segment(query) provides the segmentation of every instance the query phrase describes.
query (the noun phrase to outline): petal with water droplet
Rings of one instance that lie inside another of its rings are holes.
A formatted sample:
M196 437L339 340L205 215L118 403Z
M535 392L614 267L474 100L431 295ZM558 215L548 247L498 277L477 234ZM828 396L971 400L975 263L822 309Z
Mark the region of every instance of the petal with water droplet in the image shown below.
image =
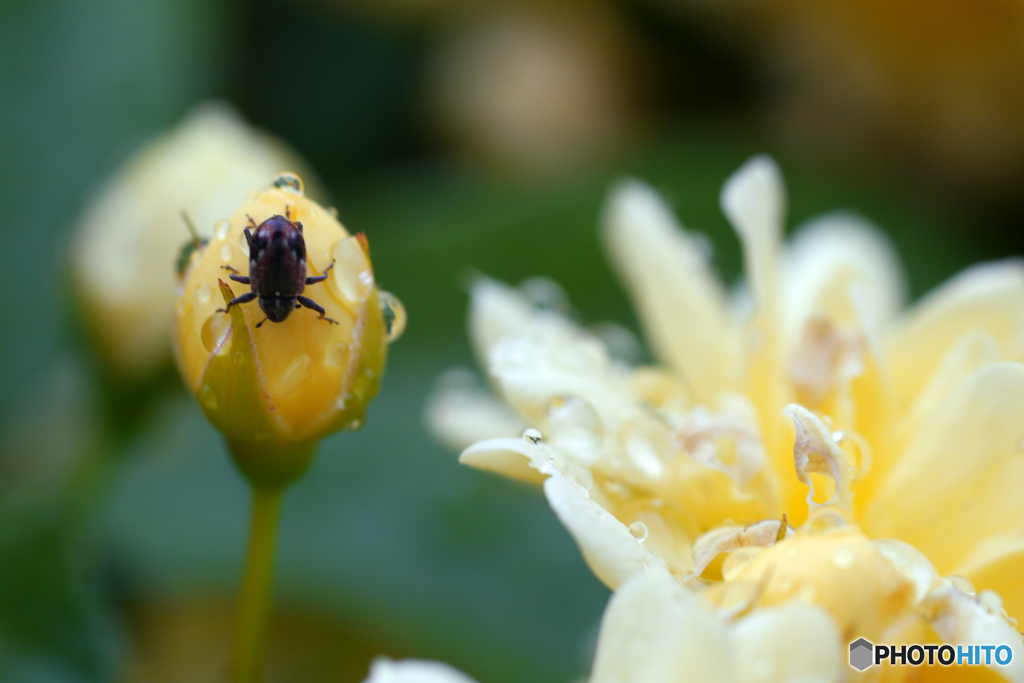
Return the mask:
M623 523L595 502L582 494L578 488L556 471L544 484L544 490L552 509L576 541L588 565L599 579L614 590L630 577L645 571L656 571L667 574L664 568L664 561L640 543Z

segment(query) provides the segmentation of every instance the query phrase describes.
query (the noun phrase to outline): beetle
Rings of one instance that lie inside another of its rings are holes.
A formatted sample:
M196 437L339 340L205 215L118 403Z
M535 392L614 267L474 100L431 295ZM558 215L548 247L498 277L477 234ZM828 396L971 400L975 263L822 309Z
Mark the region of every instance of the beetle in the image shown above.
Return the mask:
M334 260L320 276L307 277L306 249L301 222L290 220L290 209L286 208L286 216L274 215L257 225L252 217L248 216L250 225L245 227L244 234L249 248L250 264L248 276L242 276L231 266L221 266L231 272L230 279L251 286L251 291L233 298L221 312L227 312L231 306L247 303L257 298L260 307L267 317L255 326L260 327L267 319L276 323L285 321L294 308L306 307L319 313L319 318L333 324L338 324L336 320L326 317L324 308L311 299L301 295L306 286L327 280L328 273L334 266Z

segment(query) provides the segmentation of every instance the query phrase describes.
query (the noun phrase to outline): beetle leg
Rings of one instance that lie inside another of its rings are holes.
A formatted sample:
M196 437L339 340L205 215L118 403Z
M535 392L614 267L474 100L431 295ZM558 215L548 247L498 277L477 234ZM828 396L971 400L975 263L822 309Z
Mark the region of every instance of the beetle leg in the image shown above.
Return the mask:
M219 309L215 312L228 312L231 306L247 303L255 299L258 295L254 292L248 292L232 299L228 304L226 308Z
M320 276L307 277L305 284L308 285L314 284L323 281L328 277L327 273L334 267L335 261L332 260L332 262L323 272Z
M221 267L225 270L231 270L230 278L235 282L245 285L252 285L252 283L249 279L249 275L240 274L239 271L228 265L222 265Z
M315 302L307 297L301 296L296 296L298 303L305 307L313 310L319 313L319 318L327 321L333 324L339 324L338 322L330 318L325 317L325 310Z
M265 318L258 323L257 323L255 327L257 328L261 327L263 323L267 321L268 318L266 316Z
M246 243L249 248L251 254L252 246L252 235L250 231L248 225L244 229L244 234L246 239ZM250 221L252 220L250 216Z
M246 214L249 221L252 226L253 227L257 227L257 225L255 221L250 214ZM248 229L246 229L246 232L248 232Z

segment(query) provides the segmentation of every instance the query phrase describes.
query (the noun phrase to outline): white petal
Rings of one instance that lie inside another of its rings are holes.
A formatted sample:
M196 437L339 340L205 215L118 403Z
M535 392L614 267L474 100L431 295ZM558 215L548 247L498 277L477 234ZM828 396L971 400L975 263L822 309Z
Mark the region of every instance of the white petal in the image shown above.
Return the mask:
M811 488L806 497L810 508L822 507L832 504L836 504L847 512L851 512L852 500L851 480L853 474L844 454L835 441L831 433L820 419L798 404L791 404L785 408L784 413L792 418L795 428L794 457L796 474L799 481ZM833 479L835 486L834 493L830 499L820 504L814 501L814 486L810 478L811 473L825 474Z
M504 397L520 412L536 424L544 423L552 400L577 397L587 402L596 413L604 430L613 431L623 422L634 417L640 411L629 393L629 375L626 369L612 363L604 346L594 338L582 333L571 335L536 329L530 335L507 337L492 348L488 358L488 369Z
M729 527L714 529L701 536L693 546L692 552L695 566L693 571L697 576L701 575L706 567L721 553L745 547L769 547L775 544L781 525L780 520L764 520L745 527ZM795 532L788 527L784 532L786 537L792 536Z
M480 365L486 368L488 353L497 343L509 337L522 335L534 326L561 334L569 334L573 325L552 310L535 310L530 302L517 290L495 280L480 276L474 281L470 292L469 331Z
M398 661L394 661L384 658L378 658L372 663L369 676L363 683L476 683L472 679L446 664L432 661L409 659Z
M677 683L682 680L706 683L729 683L733 679L726 624L702 605L698 596L680 585L665 573L639 576L624 584L611 599L603 617L592 675L589 683Z
M773 308L776 283L776 258L782 234L786 201L784 184L778 167L770 157L758 156L749 161L727 180L721 194L721 207L742 240L747 277L759 311L768 311Z
M823 609L797 601L777 607L757 610L733 625L730 632L731 656L736 666L736 681L756 683L829 683L841 679L844 657L844 649L835 622Z
M607 253L629 290L656 354L685 377L695 395L706 402L712 400L718 392L735 384L735 351L722 287L709 266L706 251L699 238L683 229L676 221L668 208L652 188L638 181L625 181L612 190L604 209L603 235Z
M791 339L800 333L807 318L816 311L827 315L832 322L839 325L851 325L857 323L846 294L850 283L857 282L863 295L863 313L872 329L878 329L893 318L904 305L907 288L898 257L889 239L874 226L862 218L850 214L836 213L817 218L801 226L791 239L783 261L783 302L780 307L784 338Z
M627 527L610 513L581 492L580 488L570 482L557 471L544 484L544 491L554 512L576 541L588 565L599 579L614 590L632 576L650 571L669 575L664 569L664 560L657 556L634 537Z
M522 438L498 438L479 442L465 449L459 457L460 462L470 466L504 475L514 479L536 484L543 482L546 472L540 472L544 462L548 462L548 471L555 466L551 463L550 450L528 443Z
M948 581L944 586L933 592L926 600L926 608L933 612L931 620L933 628L946 642L956 645L1007 645L1012 649L1012 659L1007 666L990 665L992 669L1008 680L1018 683L1024 683L1024 645L1019 634L1000 616L989 613L974 597L961 592Z
M895 386L904 402L909 402L925 384L940 361L964 334L972 330L981 330L997 340L1002 360L1024 360L1024 262L1014 259L978 265L964 271L917 303L886 336L885 347Z
M460 451L481 440L498 437L512 437L521 434L528 424L524 418L488 391L474 384L448 381L443 376L434 391L428 396L424 413L425 424L433 436L454 450ZM469 371L458 370L449 372L448 377L457 372L461 374Z

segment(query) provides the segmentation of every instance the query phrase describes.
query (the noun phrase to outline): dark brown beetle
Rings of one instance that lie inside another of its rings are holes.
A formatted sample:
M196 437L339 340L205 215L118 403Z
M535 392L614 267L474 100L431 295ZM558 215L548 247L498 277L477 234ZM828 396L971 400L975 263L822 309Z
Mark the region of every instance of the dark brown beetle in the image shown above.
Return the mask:
M258 304L267 317L255 326L259 327L268 319L275 323L284 321L294 308L306 307L319 313L319 318L338 325L336 320L325 317L325 310L313 300L301 295L306 286L326 280L327 274L334 266L333 260L321 276L306 277L307 269L306 251L301 222L292 222L288 216L274 215L257 226L251 215L249 221L255 231L251 233L248 225L245 229L244 234L249 247L250 265L248 276L242 276L231 266L222 266L231 272L230 279L251 286L252 291L231 299L226 309L218 309L225 312L234 305L247 303L258 297Z

